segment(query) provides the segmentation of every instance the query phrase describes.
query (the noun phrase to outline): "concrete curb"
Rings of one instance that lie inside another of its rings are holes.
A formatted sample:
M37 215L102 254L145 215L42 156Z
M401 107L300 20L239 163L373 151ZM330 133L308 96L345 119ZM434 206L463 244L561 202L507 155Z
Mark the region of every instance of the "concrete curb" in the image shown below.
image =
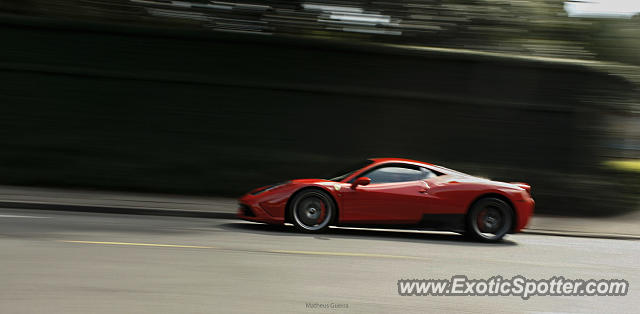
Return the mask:
M523 229L522 233L538 235L558 236L569 237L592 238L606 239L629 240L640 240L640 236L623 234L596 233L569 231L540 230L538 229Z
M46 203L32 202L8 201L0 201L0 207L18 209L32 209L62 211L87 212L102 213L140 215L172 216L181 217L203 218L216 219L236 219L236 213L195 211L175 209L167 209L144 207L128 207L108 206ZM640 240L640 236L623 234L588 233L584 232L544 230L536 229L525 229L521 232L527 234L539 235L573 237L627 240Z
M57 204L30 202L8 201L0 201L0 207L19 209L34 209L45 210L66 211L85 212L104 213L121 214L144 215L171 216L203 218L228 219L233 219L237 217L235 213L214 212L194 211L188 211L176 209L171 209L128 207L106 206L67 204Z

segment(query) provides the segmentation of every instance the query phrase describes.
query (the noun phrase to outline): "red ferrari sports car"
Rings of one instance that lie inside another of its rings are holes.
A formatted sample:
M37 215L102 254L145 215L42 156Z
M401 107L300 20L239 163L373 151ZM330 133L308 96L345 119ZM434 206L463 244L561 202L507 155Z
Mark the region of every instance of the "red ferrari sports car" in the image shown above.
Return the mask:
M533 212L535 203L531 196L531 187L524 183L506 183L475 177L439 166L412 160L392 158L369 159L332 179L300 179L254 189L239 199L238 217L246 220L271 224L291 223L299 230L305 232L323 232L331 225L348 226L423 229L452 231L462 233L483 241L499 241L508 233L515 233L524 228Z

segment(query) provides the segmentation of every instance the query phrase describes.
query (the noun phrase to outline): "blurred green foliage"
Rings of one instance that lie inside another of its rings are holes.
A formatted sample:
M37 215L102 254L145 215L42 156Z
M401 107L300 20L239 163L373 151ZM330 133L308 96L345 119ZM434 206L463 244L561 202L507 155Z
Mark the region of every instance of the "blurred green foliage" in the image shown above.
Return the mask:
M640 65L640 19L637 15L632 19L568 18L562 0L436 0L369 1L359 0L327 1L258 1L252 0L224 2L196 0L188 1L142 0L5 0L0 3L0 11L29 15L112 22L159 25L187 28L200 28L218 31L249 32L267 34L307 36L340 39L469 49L539 56L606 60Z

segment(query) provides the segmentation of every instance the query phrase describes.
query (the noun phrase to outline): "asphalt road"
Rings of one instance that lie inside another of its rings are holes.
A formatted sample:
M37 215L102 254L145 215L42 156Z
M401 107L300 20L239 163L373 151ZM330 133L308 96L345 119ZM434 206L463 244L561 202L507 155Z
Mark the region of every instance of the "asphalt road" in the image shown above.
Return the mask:
M456 234L334 229L323 235L307 235L294 232L292 227L273 227L234 220L23 210L0 209L0 313L332 313L481 312L530 313L637 312L640 302L637 288L640 283L640 241L530 235L511 235L501 244L469 243ZM488 297L454 296L402 297L397 294L397 280L407 278L431 278L446 279L458 274L480 279L500 275L507 278L519 274L536 280L560 275L566 278L621 278L630 281L628 296L608 297L561 297L539 296L526 300L516 297ZM307 308L307 303L347 304L348 308L333 309Z

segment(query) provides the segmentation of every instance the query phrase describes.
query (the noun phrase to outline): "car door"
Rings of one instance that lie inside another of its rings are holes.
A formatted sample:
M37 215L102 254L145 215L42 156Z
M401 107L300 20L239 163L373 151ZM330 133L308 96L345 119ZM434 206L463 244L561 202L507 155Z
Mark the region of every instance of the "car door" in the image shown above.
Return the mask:
M342 222L360 223L407 224L416 223L420 221L424 212L428 205L428 200L425 196L428 187L424 180L435 175L428 170L418 166L399 164L391 164L375 168L359 176L371 178L371 184L364 186L357 186L348 188L342 194Z

